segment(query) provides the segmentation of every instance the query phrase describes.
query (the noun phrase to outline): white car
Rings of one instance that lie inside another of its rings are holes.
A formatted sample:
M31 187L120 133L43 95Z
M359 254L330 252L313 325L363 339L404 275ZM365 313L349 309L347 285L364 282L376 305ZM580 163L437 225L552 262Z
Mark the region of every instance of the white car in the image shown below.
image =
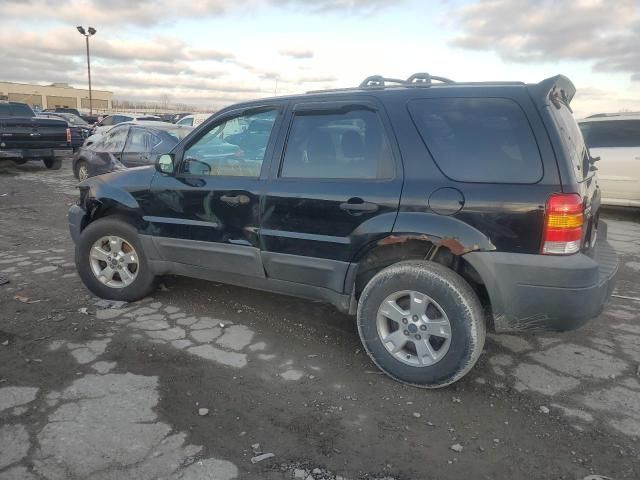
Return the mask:
M95 125L93 133L99 135L103 134L114 126L120 123L134 121L161 121L160 117L152 115L142 114L114 113L106 116Z
M608 205L640 207L640 113L618 113L616 114L598 114L579 121L579 125L585 140L593 157L600 157L600 161L596 162L598 180L602 193L602 203Z
M210 117L213 113L203 113L199 114L194 114L188 115L179 120L175 125L182 125L194 127L198 126Z

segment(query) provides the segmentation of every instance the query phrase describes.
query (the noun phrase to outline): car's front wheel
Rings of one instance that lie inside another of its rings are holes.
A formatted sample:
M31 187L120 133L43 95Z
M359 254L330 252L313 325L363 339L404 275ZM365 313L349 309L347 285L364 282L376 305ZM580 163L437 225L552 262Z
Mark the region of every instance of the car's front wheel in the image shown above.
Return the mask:
M78 272L83 282L88 289L101 298L126 301L133 301L141 299L150 293L153 289L155 278L149 267L138 236L136 229L125 221L117 217L105 217L90 224L83 230L77 243L75 259Z
M47 169L55 170L59 170L61 168L62 164L62 159L61 157L57 157L55 158L47 158L42 161Z
M395 264L382 270L371 279L360 296L357 322L361 339L368 354L383 372L401 382L425 388L437 388L446 386L460 379L474 366L482 351L486 333L484 314L478 298L467 282L456 273L442 265L426 261L409 261Z

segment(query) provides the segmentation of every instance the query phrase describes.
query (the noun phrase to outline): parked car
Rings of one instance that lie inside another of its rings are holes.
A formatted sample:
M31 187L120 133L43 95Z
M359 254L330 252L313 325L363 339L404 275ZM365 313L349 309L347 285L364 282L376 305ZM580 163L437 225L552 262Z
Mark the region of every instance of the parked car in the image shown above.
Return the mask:
M92 127L80 117L77 116L71 113L63 113L43 112L36 115L40 118L48 118L64 120L67 124L70 131L70 145L74 153L84 142L91 134Z
M174 114L174 116L172 120L173 123L176 123L183 118L189 115L191 115L191 113L187 112L182 112L180 113Z
M141 121L142 122L127 122L117 125L91 145L81 147L74 156L72 165L74 174L79 180L84 180L89 177L106 173L116 170L153 164L158 155L169 152L193 129L189 127L179 126L170 123Z
M124 114L116 113L105 116L104 118L97 122L93 130L92 134L102 134L110 130L114 126L121 123L135 121L161 121L160 117L148 115Z
M472 368L482 351L487 328L499 332L562 331L576 328L601 312L613 288L619 261L606 239L606 225L599 219L600 195L594 170L589 166L588 153L569 106L576 89L566 77L558 76L536 83L456 83L444 78L419 73L404 81L370 77L357 88L266 99L231 106L215 114L151 167L116 172L80 182L80 201L69 210L69 227L76 246L76 266L87 288L102 298L133 301L151 293L157 276L172 273L331 302L340 310L357 316L358 332L368 354L387 375L408 384L435 389L455 382ZM229 143L241 149L230 157L220 153Z
M24 163L31 160L42 160L48 169L57 169L61 168L63 157L71 155L71 133L66 121L60 119L38 118L33 111L27 104L16 102L0 101L0 160L10 160L16 163Z
M190 114L185 116L174 122L178 125L190 126L194 127L198 126L208 119L212 114L207 113L203 114Z
M589 147L592 157L601 159L597 164L599 184L602 190L602 203L608 205L640 207L640 113L616 113L594 115L580 121L579 125L585 141Z
M77 109L73 108L60 107L56 107L54 108L48 108L44 110L44 113L69 113L81 118L81 114Z

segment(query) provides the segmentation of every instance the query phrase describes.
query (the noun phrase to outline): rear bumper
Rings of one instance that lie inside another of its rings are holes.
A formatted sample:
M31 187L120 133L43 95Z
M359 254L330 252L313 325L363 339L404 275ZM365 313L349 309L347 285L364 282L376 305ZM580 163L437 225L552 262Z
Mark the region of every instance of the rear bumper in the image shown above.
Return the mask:
M606 240L606 228L600 228L598 243L588 254L580 253L568 256L552 256L491 252L472 252L464 256L478 272L485 283L489 297L496 331L530 331L534 330L563 331L575 329L601 313L615 285L615 279L618 268L618 261L616 253Z
M0 159L36 160L39 160L45 158L55 158L68 156L72 154L72 149L22 149L0 150Z

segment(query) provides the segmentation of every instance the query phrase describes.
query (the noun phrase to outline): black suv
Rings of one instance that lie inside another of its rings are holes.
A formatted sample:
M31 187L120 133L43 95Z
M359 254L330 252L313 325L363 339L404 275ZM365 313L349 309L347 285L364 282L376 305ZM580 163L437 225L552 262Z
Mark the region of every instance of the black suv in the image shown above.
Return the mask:
M356 315L361 340L374 362L391 377L416 386L439 387L453 383L471 369L482 351L487 328L497 331L571 330L600 313L612 289L619 261L606 241L606 227L599 219L600 195L591 158L569 107L576 88L566 77L558 76L537 83L456 83L444 78L417 73L405 81L371 76L356 88L260 100L227 107L202 124L153 166L132 169L89 179L80 184L80 202L69 211L70 230L76 245L76 264L84 284L99 297L132 301L151 293L156 275L177 274L332 302L339 310Z

